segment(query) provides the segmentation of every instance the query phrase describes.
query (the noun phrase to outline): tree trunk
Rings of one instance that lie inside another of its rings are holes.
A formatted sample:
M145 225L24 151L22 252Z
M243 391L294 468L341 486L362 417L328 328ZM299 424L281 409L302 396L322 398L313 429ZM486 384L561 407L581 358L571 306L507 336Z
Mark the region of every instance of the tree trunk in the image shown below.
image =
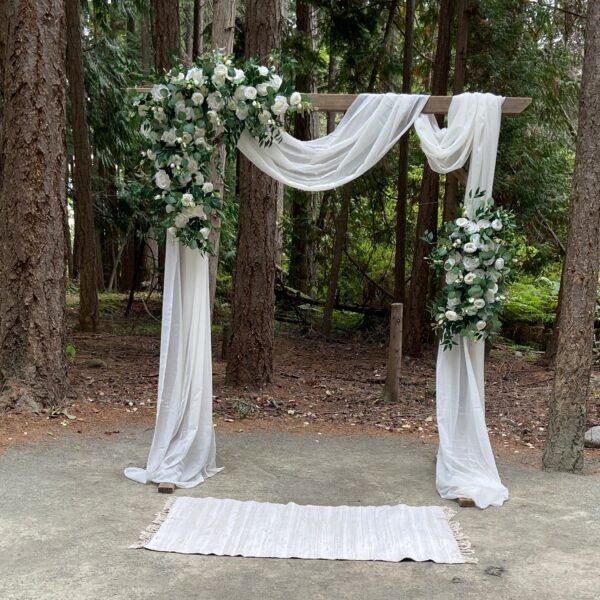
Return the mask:
M192 61L202 55L203 51L204 14L204 11L206 0L194 0L193 18L194 20L193 27Z
M63 2L59 0L23 0L4 4L2 11L6 20L2 86L4 97L0 146L0 328L0 407L15 406L36 410L62 404L67 389L65 342L65 296L66 242L63 224L66 210L65 189L65 27Z
M271 382L274 336L274 297L275 249L277 218L277 199L282 186L262 172L246 159L240 156L240 208L238 222L237 249L232 302L232 331L226 377L230 383L259 386ZM287 3L283 0L246 0L245 53L247 57L255 55L263 62L272 49L280 46L287 15Z
M141 63L144 71L148 72L151 68L154 61L153 58L152 35L150 20L148 15L143 14L140 19L141 42Z
M400 139L399 148L396 218L396 233L394 283L394 302L399 303L404 303L406 294L406 229L408 194L409 148L410 133L406 132ZM403 68L402 93L409 95L412 91L412 53L414 34L414 24L415 0L407 0L405 4L405 34L403 48Z
M172 57L179 58L180 46L179 0L153 0L154 19L152 35L155 54L155 65L158 72L161 73L170 69L173 65Z
M303 192L295 189L292 194L292 204L291 209L292 225L289 276L289 285L305 294L310 295L316 280L316 247L317 237L315 227L315 215L319 194ZM297 2L296 8L297 24L297 29L306 39L306 45L312 51L316 51L317 16L315 8L306 2ZM295 121L295 138L303 140L316 139L319 135L319 118L317 112L303 116L297 115ZM317 91L313 67L308 70L304 70L296 76L296 89L301 92L312 93Z
M398 7L398 0L391 0L390 7L383 37L381 48L376 58L373 62L373 65L368 86L368 92L370 93L374 91L378 73L383 61L385 54L393 29L394 20Z
M233 49L235 29L235 23L236 5L235 0L214 0L213 5L212 40L212 49L222 49L227 53L231 53ZM221 221L215 211L211 215L211 221L213 225L209 237L213 252L209 259L209 283L211 319L213 312L215 299L220 245L220 229ZM211 166L211 180L223 199L224 193L224 182L218 177L215 162ZM220 163L225 171L226 149L221 144L218 149Z
M597 132L597 123L600 110L600 2L590 2L588 10L578 132L573 190L569 215L568 243L563 276L561 283L563 300L559 318L558 342L555 363L556 372L550 407L550 418L543 460L544 469L581 472L583 466L584 435L586 422L586 407L592 363L592 345L600 252L600 209L598 199L598 188L600 181L600 138Z
M339 214L336 219L335 236L328 290L323 314L322 332L326 337L330 336L332 327L332 320L339 275L346 239L350 203L352 198L352 183L348 183L343 187L342 198L342 203Z
M468 44L469 26L471 18L475 11L475 3L471 0L457 0L458 29L457 36L455 60L455 68L453 86L453 95L464 93ZM455 219L458 203L458 179L454 176L448 176L446 180L443 211L443 222L449 221Z
M409 294L406 300L406 308L403 346L406 354L417 354L421 352L423 340L429 320L427 306L429 294L430 268L426 259L431 247L421 239L425 231L430 231L435 235L437 231L439 176L425 163L419 202L419 210L417 219L416 236L411 273L411 281ZM432 95L446 95L448 86L451 46L452 25L455 0L441 0L439 18L437 46L432 78ZM440 124L443 118L437 117Z
M91 187L91 153L86 112L86 94L84 82L79 4L79 0L65 0L65 7L67 38L67 74L69 82L71 105L71 119L74 153L74 169L73 178L77 223L80 258L79 271L80 304L79 309L79 326L82 331L97 331L99 317L98 294L98 262L96 233L94 221L94 206Z

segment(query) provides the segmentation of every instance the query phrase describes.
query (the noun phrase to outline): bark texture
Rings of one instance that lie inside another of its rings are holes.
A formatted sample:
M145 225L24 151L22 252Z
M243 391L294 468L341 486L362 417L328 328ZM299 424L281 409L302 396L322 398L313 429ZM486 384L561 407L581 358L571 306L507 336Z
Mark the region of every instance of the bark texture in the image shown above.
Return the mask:
M410 133L406 132L400 139L399 146L398 178L397 187L396 228L395 266L394 273L394 302L399 303L404 303L406 294L406 229L408 194L409 148ZM403 66L402 93L407 94L412 93L412 53L414 34L415 0L407 0L405 4L405 29L403 49Z
M429 319L427 304L429 296L430 270L426 257L430 250L430 245L421 239L426 231L432 231L435 237L437 231L439 176L425 163L422 184L419 197L419 209L416 228L416 236L411 273L411 282L405 308L404 346L406 354L420 354L424 336L428 329ZM438 24L438 35L432 79L432 95L446 95L448 87L452 32L452 24L455 5L455 0L441 0ZM441 124L442 119L437 117Z
M91 153L86 112L86 96L82 52L79 0L65 0L65 6L67 37L67 72L69 83L71 106L71 119L74 153L74 166L73 181L74 185L75 227L78 231L80 303L79 312L79 328L84 331L96 331L99 319L98 290L99 273L94 215L94 205L91 187Z
M66 392L65 311L66 238L63 225L66 207L65 192L65 20L62 0L22 0L4 4L2 11L6 19L2 84L5 102L1 128L0 179L0 331L0 407L23 407L35 410L62 404Z
M227 54L233 51L235 28L236 0L214 0L213 5L212 40L212 49L223 49ZM211 308L211 318L213 312L215 297L220 245L220 229L221 221L214 210L210 217L213 225L210 233L209 240L214 251L209 258L209 285ZM216 164L212 163L211 168L211 178L222 199L224 195L224 184L218 176ZM223 169L225 168L226 152L224 145L220 145L218 149L218 160Z
M230 383L259 386L271 382L274 338L274 292L277 213L277 199L282 186L255 167L246 158L240 157L240 210L238 220L237 248L232 303L232 331L226 377ZM287 16L287 3L282 0L246 0L245 53L247 57L255 55L261 60L265 59L273 48L279 47Z
M315 220L319 194L302 192L295 189L292 193L292 204L291 208L292 226L289 274L288 282L291 287L310 295L316 280L316 249L317 237ZM315 7L305 2L297 2L296 9L297 31L304 37L307 49L313 53L316 49L317 16ZM316 139L319 135L319 117L317 113L305 115L297 115L295 121L295 138L303 140ZM317 91L313 68L298 73L296 80L296 89L301 92L310 93Z
M192 60L194 60L200 56L203 52L204 13L206 0L194 0L193 19L193 32L192 55Z
M180 49L180 33L179 0L153 0L153 4L154 16L152 33L155 56L155 65L159 73L168 70L172 67L172 56L179 57Z
M590 2L588 10L579 121L573 190L569 215L568 244L561 286L562 306L559 317L558 342L555 363L556 372L552 397L550 403L550 419L543 460L544 469L580 472L583 467L584 436L586 421L586 407L592 363L592 345L600 252L600 200L598 194L600 182L600 137L598 133L600 126L600 8L600 2Z

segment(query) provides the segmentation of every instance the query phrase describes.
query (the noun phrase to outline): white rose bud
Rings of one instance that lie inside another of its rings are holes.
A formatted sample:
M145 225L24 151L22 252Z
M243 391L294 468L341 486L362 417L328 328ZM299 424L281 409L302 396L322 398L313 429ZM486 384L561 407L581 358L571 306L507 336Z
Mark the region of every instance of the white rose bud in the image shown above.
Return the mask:
M497 258L494 264L495 269L497 270L501 270L504 268L505 264L505 262L503 258Z
M486 322L482 320L480 320L476 323L476 327L478 331L481 331L486 328Z
M201 236L202 235L207 240L210 234L210 229L207 227L200 229Z
M258 72L262 77L268 76L269 72L269 69L265 66L259 66L258 68Z
M459 316L455 311L451 310L447 310L444 314L445 318L449 321L455 321L459 320Z
M244 89L244 97L250 100L254 100L255 99L257 95L257 91L255 87L251 86L246 86Z
M184 193L182 196L182 205L185 207L191 207L195 206L194 200L193 199L193 195L189 193Z
M503 224L501 220L500 219L496 219L492 221L491 226L495 231L499 231L503 228Z
M300 104L301 104L302 100L301 94L298 92L293 92L290 97L289 102L291 106L296 106Z

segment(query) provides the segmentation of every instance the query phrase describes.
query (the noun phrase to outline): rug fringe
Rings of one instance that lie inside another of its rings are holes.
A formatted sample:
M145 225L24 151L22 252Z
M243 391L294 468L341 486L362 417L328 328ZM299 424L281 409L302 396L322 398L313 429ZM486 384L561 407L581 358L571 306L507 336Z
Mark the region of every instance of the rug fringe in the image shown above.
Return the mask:
M149 526L145 530L141 532L138 540L136 543L129 546L130 549L137 549L144 548L152 539L166 519L171 508L177 499L176 497L168 499L160 512L156 513L155 518Z
M457 513L456 511L448 507L443 507L444 515L458 545L461 554L465 560L466 563L473 564L478 564L478 559L475 557L473 548L469 539L463 532L459 522L453 520Z

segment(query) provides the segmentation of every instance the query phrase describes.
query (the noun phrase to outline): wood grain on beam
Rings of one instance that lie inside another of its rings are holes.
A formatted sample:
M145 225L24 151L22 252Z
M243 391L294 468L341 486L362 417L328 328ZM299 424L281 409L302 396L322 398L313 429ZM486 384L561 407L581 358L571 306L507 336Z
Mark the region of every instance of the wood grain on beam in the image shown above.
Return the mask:
M312 100L314 110L326 112L345 112L357 97L357 94L308 94ZM513 115L522 113L531 103L532 99L527 97L506 97L502 106L502 114ZM451 103L452 96L431 96L427 102L422 112L429 114L446 114ZM130 91L143 93L150 92L151 87L138 87L134 88L129 88Z

